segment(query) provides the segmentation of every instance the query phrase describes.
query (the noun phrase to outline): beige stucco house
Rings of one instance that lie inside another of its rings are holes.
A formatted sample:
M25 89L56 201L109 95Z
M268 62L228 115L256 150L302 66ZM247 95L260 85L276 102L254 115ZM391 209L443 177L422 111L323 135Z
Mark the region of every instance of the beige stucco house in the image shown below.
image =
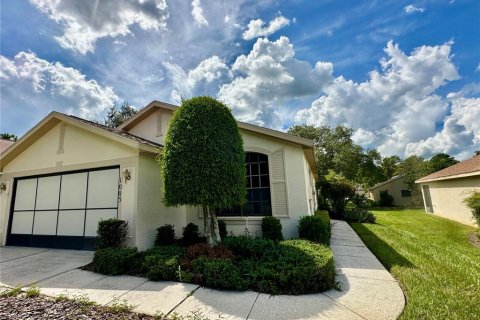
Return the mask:
M419 179L415 182L421 186L425 210L428 213L434 214L466 224L474 226L475 222L472 216L470 209L464 204L463 200L474 190L480 190L480 155L478 155L449 167Z
M393 197L393 206L417 206L421 204L421 200L413 194L405 183L405 179L404 175L397 175L388 180L378 184L369 189L367 196L370 199L376 202L380 201L380 192L384 191L388 191L388 194Z
M129 221L129 244L144 249L152 246L156 233L156 228L165 224L173 224L179 237L184 226L190 222L203 226L202 211L196 207L165 207L162 203L162 185L159 166L156 159L157 152L161 147L171 117L177 106L155 101L144 108L118 128L113 129L73 116L52 112L0 155L0 244L65 248L92 249L99 220L115 217ZM271 215L280 218L285 238L297 236L298 219L302 216L313 214L316 207L315 184L316 171L312 141L270 129L238 122L243 139L246 154L248 202L244 207L235 212L225 211L221 217L227 224L228 232L243 233L247 230L253 234L261 232L260 225L262 217Z

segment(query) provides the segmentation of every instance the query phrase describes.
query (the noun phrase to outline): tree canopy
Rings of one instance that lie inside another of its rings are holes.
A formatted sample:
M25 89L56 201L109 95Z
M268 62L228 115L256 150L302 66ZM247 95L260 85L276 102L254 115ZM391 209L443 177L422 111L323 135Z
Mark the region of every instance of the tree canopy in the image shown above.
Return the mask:
M203 96L183 101L181 106L175 112L171 120L165 140L162 156L162 173L164 184L164 203L168 206L188 205L204 207L205 224L207 239L212 230L212 238L218 236L216 217L213 208L228 208L243 204L246 197L245 177L246 173L243 141L236 122L230 110L222 103L210 97ZM218 239L213 239L214 244Z
M0 133L0 139L12 141L17 141L18 137L16 135L9 133Z
M127 103L129 102L124 102L118 109L116 105L114 105L108 109L106 117L104 121L104 125L109 126L107 127L116 128L117 127L130 118L138 111Z

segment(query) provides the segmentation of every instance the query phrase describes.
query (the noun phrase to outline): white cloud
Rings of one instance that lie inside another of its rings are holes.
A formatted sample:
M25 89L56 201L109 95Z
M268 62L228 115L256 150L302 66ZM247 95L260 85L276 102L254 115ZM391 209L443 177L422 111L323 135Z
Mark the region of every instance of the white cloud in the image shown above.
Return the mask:
M94 46L96 41L101 38L123 36L130 34L132 25L137 24L142 30L160 30L165 28L168 15L167 5L165 0L104 0L88 1L66 0L62 1L50 0L31 0L34 5L52 19L63 26L64 35L55 38L62 47L73 50L82 54L89 52L94 52Z
M279 16L269 22L268 26L265 26L265 22L261 19L251 20L248 25L242 36L244 40L249 40L270 35L276 32L282 28L290 24L290 21L286 18L282 16Z
M30 119L32 114L44 114L49 111L55 110L77 115L89 119L101 117L106 109L119 100L112 88L102 86L94 80L88 79L79 71L73 68L67 67L58 62L54 63L38 58L33 52L20 52L12 59L0 55L1 66L0 70L2 101L2 110L10 114L28 114Z
M390 41L385 49L388 56L380 61L382 71L372 71L368 80L360 83L345 79L341 76L337 78L323 90L325 94L313 102L310 107L299 111L296 117L297 121L317 125L328 125L345 124L356 128L355 137L357 141L369 144L374 142L383 155L395 154L404 155L408 144L433 136L436 132L436 124L442 121L448 109L448 102L436 94L436 90L448 81L460 79L450 55L452 42L437 46L423 46L416 49L409 55L401 51L399 47Z
M423 8L413 6L415 5L409 4L411 5L408 5L403 8L404 12L408 14L418 13L422 13L426 10Z
M476 68L475 71L476 72L480 72L480 63L479 63Z
M191 14L195 21L198 26L208 26L208 22L204 15L203 9L201 6L200 0L193 0L191 5L192 7L192 9Z

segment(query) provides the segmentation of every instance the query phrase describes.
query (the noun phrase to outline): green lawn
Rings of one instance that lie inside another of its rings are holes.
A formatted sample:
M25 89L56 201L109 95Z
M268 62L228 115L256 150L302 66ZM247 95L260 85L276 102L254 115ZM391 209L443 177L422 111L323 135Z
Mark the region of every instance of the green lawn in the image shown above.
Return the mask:
M387 211L374 211L377 217L377 224L366 224L352 223L351 225L370 249L379 259L400 283L407 298L407 304L400 319L480 319L480 248L473 247L468 240L468 234L476 229L449 220L425 213L421 210L391 210Z

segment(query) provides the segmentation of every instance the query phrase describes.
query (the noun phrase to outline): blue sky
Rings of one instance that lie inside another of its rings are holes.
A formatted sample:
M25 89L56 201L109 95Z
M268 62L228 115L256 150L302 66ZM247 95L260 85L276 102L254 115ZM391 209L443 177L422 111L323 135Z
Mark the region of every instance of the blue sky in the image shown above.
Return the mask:
M53 110L74 114L90 119L102 119L110 105L127 101L139 109L154 99L177 104L180 98L206 94L216 97L227 103L239 120L284 130L293 124L331 125L344 124L355 128L354 140L366 148L375 147L384 155L396 154L402 157L415 154L427 157L439 152L447 152L461 159L467 158L480 148L480 21L480 3L476 1L268 1L213 1L123 0L77 1L32 0L1 2L0 46L1 131L21 135Z

